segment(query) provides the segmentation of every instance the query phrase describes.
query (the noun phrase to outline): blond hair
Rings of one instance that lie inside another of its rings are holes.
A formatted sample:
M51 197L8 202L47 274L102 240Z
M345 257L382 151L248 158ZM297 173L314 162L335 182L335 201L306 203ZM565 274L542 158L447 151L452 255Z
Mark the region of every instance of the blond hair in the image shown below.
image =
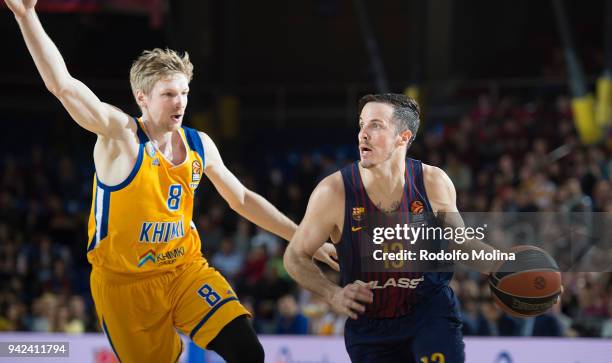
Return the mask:
M193 75L193 65L189 59L189 55L186 51L182 57L173 50L157 48L145 51L134 61L130 70L130 84L135 98L137 89L148 95L152 90L157 81L166 77L179 73L184 74L190 82Z

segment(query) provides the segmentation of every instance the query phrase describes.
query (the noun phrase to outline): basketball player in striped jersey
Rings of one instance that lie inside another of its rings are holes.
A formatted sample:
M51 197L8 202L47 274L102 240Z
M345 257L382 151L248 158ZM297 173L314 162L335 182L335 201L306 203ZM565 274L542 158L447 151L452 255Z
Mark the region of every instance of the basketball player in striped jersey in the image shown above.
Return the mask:
M417 223L421 225L463 225L457 212L454 187L448 176L440 169L406 157L407 150L414 139L419 125L419 108L414 100L399 94L365 95L360 101L359 140L360 161L351 164L321 181L311 195L305 215L285 254L285 266L290 275L300 284L325 298L335 311L349 316L345 329L346 348L353 362L389 362L448 363L464 361L464 348L457 300L448 284L452 277L452 272L422 272L393 268L373 260L372 228ZM340 265L341 287L329 281L312 261L312 256L329 237L336 245ZM465 250L477 248L492 251L485 243L466 243L459 247ZM483 272L490 272L493 264L486 262L474 267ZM444 241L419 241L430 245L444 246ZM407 261L386 261L397 267ZM380 248L394 249L383 243Z
M187 54L180 56L173 51L157 49L145 52L131 65L130 78L133 94L142 112L141 118L134 118L99 100L89 88L69 74L61 54L45 32L34 10L36 0L4 0L14 14L36 66L50 92L58 98L75 121L83 128L98 135L94 150L95 175L93 182L93 198L89 224L87 258L92 265L91 290L100 324L120 362L177 362L182 350L182 342L177 331L189 336L200 347L214 350L229 362L264 362L263 350L247 318L249 314L225 279L201 255L201 241L192 219L195 192L204 174L234 210L249 220L287 240L291 238L297 226L262 197L244 187L225 166L213 141L204 133L182 126L193 68ZM335 248L325 245L317 257L334 267Z

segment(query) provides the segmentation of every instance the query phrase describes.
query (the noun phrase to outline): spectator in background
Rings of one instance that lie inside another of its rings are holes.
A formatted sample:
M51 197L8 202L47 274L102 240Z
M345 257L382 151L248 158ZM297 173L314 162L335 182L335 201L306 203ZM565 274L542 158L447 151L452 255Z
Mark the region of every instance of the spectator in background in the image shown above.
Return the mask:
M322 298L305 289L300 288L299 300L299 304L302 308L303 314L308 318L310 327L309 329L311 334L320 335L340 335L344 333L344 328L347 318L333 311L328 303ZM325 269L324 273L329 280L336 282L339 280L339 275L330 269Z
M516 320L508 316L497 307L491 298L488 298L481 302L481 308L482 314L479 320L477 335L486 336L516 336L521 334L520 327Z
M233 240L234 247L239 254L246 256L249 249L249 244L251 231L251 227L250 222L243 218L239 218L236 225L235 232L232 238Z
M86 314L86 308L84 300L80 295L74 295L70 298L68 308L70 317L65 327L65 332L72 334L77 334L85 332L87 328L90 323L88 318Z
M265 246L261 245L262 246L252 247L247 256L245 262L241 271L241 280L244 284L245 289L246 288L252 287L256 284L261 280L263 276L265 271L268 258Z
M223 274L233 285L236 277L239 273L245 256L235 249L232 239L228 237L224 237L221 242L219 250L214 254L211 260L211 265L223 273Z
M457 191L464 191L469 189L471 185L471 171L466 165L459 161L457 157L452 154L447 154L447 162L444 168L448 175L454 183Z
M565 336L565 329L559 317L560 313L559 303L556 303L550 311L542 315L533 318L534 321L531 333L529 331L527 335L534 336L557 337Z
M277 306L278 308L278 315L276 321L276 327L275 334L303 335L308 334L308 319L301 313L295 297L291 294L287 294L279 298Z
M6 312L6 316L0 315L0 331L26 331L30 329L27 325L27 309L25 304L21 302L14 301L9 303Z
M30 330L38 332L51 332L55 331L56 315L56 311L58 303L56 296L50 293L47 293L34 301L33 308L33 317Z
M261 246L265 247L268 256L273 256L278 254L280 247L281 242L278 237L259 227L257 227L256 233L250 241L250 245L255 248L261 247Z

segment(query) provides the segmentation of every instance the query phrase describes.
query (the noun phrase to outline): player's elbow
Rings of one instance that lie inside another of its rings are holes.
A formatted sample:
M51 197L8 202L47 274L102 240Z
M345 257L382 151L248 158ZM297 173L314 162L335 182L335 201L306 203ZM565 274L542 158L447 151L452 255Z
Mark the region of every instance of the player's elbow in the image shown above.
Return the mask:
M247 208L249 200L249 192L246 188L236 193L232 193L231 195L226 198L228 204L231 209L238 213L242 215Z
M283 258L283 262L285 269L289 274L290 276L295 278L295 275L299 269L297 267L300 261L299 258L299 254L295 247L290 242L285 251Z
M45 84L47 90L57 98L61 100L62 99L68 97L73 94L73 90L74 88L72 83L70 79L64 80L54 80L46 81Z
M45 83L47 90L57 98L60 99L62 98L62 94L66 94L65 88L62 88L59 84L55 83Z
M242 215L242 211L244 210L244 200L240 200L239 198L230 198L226 201L231 209L241 215Z

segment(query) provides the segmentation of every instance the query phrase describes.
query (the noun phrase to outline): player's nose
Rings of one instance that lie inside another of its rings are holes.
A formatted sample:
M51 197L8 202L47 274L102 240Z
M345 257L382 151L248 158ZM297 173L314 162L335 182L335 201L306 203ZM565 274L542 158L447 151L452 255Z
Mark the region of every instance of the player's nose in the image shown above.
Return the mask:
M181 95L179 95L179 96L175 98L175 107L178 109L182 109L186 106L187 100L187 98Z
M361 144L361 142L369 139L369 137L367 133L363 127L359 132L358 135L358 140Z

